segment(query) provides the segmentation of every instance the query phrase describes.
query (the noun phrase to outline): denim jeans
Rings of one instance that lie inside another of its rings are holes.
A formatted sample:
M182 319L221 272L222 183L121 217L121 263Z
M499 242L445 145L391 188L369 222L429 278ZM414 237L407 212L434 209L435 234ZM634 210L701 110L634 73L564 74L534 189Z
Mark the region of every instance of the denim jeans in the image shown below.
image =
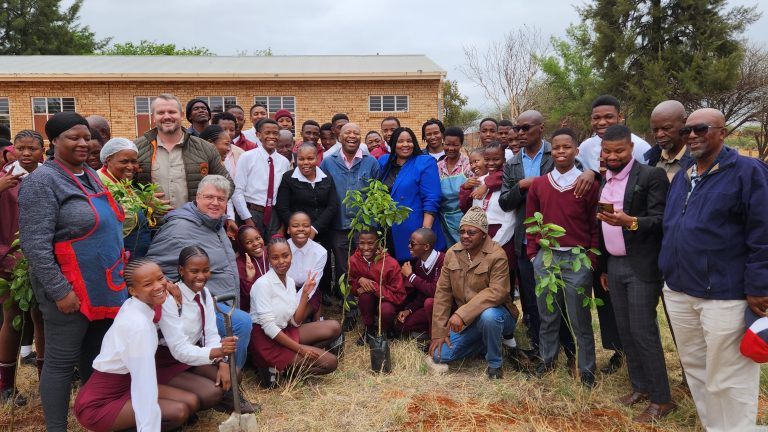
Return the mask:
M502 364L502 341L505 336L510 337L514 334L515 321L504 305L485 309L478 318L471 324L458 333L451 331L450 336L452 347L448 348L447 343L442 345L439 352L435 352L435 362L446 363L470 357L478 353L484 353L489 367L498 369Z
M241 310L236 308L232 314L232 329L233 335L238 337L236 348L236 365L238 370L241 370L245 364L248 352L248 348L252 327L252 321L249 314ZM219 334L223 337L226 337L226 332L223 315L217 312L216 315L216 322ZM231 306L225 303L218 303L218 307L225 311L229 310Z

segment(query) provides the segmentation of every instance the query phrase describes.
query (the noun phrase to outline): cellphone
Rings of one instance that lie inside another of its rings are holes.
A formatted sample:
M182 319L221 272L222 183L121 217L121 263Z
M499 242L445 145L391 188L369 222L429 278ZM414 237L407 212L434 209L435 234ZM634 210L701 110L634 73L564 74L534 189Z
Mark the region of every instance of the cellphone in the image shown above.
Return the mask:
M614 207L613 203L599 202L598 204L598 208L600 212L610 213L614 213Z

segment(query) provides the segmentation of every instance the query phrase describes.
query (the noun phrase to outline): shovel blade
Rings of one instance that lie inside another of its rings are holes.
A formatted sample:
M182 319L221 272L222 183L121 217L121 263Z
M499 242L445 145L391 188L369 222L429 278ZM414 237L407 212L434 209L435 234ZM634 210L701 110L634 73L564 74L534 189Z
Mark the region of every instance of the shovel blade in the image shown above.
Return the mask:
M257 419L255 415L251 414L242 414L240 415L233 413L227 420L219 425L219 432L253 432L257 431Z

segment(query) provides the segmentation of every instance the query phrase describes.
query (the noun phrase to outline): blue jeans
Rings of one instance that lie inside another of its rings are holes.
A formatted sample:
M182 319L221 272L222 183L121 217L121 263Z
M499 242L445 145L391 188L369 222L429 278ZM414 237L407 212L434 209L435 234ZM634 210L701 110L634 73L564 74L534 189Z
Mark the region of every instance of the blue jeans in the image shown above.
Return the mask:
M237 308L232 312L232 329L233 335L238 337L236 348L236 366L238 370L242 369L246 362L248 346L252 328L252 321L249 314ZM216 315L216 322L219 334L223 337L226 337L226 332L223 315L217 312ZM231 306L225 303L218 303L218 307L225 311L229 310Z
M451 348L446 344L442 345L439 352L435 353L434 362L445 363L470 357L478 353L484 352L489 368L499 368L502 364L502 340L504 336L511 337L514 333L515 321L508 310L503 305L484 310L478 318L471 324L458 333L450 331Z

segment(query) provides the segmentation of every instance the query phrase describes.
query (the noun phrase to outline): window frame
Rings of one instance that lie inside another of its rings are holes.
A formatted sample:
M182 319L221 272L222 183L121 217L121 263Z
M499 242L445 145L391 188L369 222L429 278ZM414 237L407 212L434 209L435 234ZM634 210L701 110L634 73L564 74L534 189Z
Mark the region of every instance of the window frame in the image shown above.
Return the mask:
M6 114L0 111L0 124L5 124L11 131L11 104L10 97L0 97L0 101L5 100L5 106L7 110ZM2 119L7 119L7 121L3 123ZM2 105L0 103L0 108Z
M211 110L211 114L212 116L217 113L225 112L232 107L238 105L236 96L228 96L215 95L211 96L196 96L193 98L204 100L208 105ZM222 110L215 110L210 100L216 98L221 99L221 104ZM227 99L230 99L230 104L227 103Z
M368 106L369 112L374 113L406 113L410 112L410 95L392 95L378 94L376 95L369 95ZM385 101L385 98L392 98L391 105ZM392 106L393 110L385 109L388 106ZM378 102L374 103L374 98L378 98ZM374 105L378 105L378 109L374 109ZM397 109L403 107L402 102L404 103L404 109ZM404 101L401 98L404 98Z

